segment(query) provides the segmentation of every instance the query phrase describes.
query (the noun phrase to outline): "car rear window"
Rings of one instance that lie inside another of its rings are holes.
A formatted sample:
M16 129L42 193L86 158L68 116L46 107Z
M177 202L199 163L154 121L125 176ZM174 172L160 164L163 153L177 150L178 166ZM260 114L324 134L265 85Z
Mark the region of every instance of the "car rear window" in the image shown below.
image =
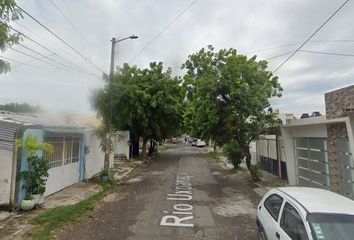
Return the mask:
M283 200L283 198L276 194L272 194L264 201L264 205L267 210L273 218L277 221L278 219L279 214L280 210Z

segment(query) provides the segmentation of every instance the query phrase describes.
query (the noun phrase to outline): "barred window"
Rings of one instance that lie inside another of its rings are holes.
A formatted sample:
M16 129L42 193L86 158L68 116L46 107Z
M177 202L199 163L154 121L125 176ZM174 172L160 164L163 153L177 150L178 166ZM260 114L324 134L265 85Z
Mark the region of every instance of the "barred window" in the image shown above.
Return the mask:
M49 167L51 168L60 166L72 163L78 162L80 157L80 137L45 137L44 140L45 143L48 143L53 145L53 154L44 154L45 159L47 159L49 163Z

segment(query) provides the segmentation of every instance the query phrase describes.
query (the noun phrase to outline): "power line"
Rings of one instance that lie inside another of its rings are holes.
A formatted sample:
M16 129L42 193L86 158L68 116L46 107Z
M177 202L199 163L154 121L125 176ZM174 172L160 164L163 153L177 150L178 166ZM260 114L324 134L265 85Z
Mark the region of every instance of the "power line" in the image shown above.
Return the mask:
M299 51L307 53L317 54L330 55L339 56L350 57L354 57L354 54L337 53L327 52L317 51L305 50L299 50Z
M70 19L70 18L67 17L64 13L53 0L49 0L57 10L63 17L72 27L80 36L87 44L90 48L94 49L87 39L83 35ZM100 57L102 57L101 55Z
M20 46L34 53L43 57L44 58L48 59L48 60L53 62L62 66L73 70L78 71L77 69L73 68L70 66L68 66L60 62L56 61L53 59L52 59L45 55L26 46L20 43L19 42L19 46Z
M309 38L304 42L289 56L272 72L274 73L278 70L289 60L305 45L308 41L310 41L313 36L317 34L320 30L321 29L338 13L350 0L346 0L329 18L318 28L317 29L313 34L311 34Z
M86 73L90 75L95 75L93 76L99 77L99 76L89 72L75 63L64 57L60 55L43 45L37 41L29 37L25 34L17 30L10 26L11 29L16 32L23 36L27 39L34 43L40 47L46 50L56 56L66 61L72 65L78 68L78 70L82 72L82 73Z
M17 52L26 56L30 57L34 59L45 63L51 66L58 68L62 70L68 71L68 69L63 68L51 63L47 61L43 60L43 56L37 57L36 57L32 55L19 50L15 49L11 47L10 49L13 51Z
M267 61L277 58L281 57L285 55L287 55L293 52L294 50L290 51L274 56L266 59L265 60Z
M65 41L55 33L38 20L29 13L22 8L16 4L17 7L24 13L37 23L44 28L59 40L64 44L71 49L76 53L82 58L89 63L98 70L104 74L106 73L101 69L88 58L87 58L84 56L77 50Z
M0 56L0 58L10 61L14 62L19 64L20 65L16 65L12 67L12 69L21 65L25 65L29 66L34 67L45 69L47 69L47 68L39 66L34 65L24 62L19 61L8 57L2 56Z
M138 53L134 55L132 59L128 62L131 63L137 57L147 48L157 39L171 26L186 12L199 0L194 0L185 8L170 22L159 32L141 49L140 49Z

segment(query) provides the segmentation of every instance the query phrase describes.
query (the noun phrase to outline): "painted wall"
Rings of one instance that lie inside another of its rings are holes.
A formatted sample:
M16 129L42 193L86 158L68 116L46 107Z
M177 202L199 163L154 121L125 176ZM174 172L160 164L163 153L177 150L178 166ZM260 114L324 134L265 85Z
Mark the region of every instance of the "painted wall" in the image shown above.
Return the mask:
M283 156L286 163L288 180L290 185L297 185L296 170L295 150L294 147L294 138L299 137L316 137L327 138L327 129L326 124L318 124L316 125L306 125L302 126L284 127L281 128L282 135L284 143L284 150L285 154Z
M130 139L130 132L128 131L118 131L116 135L114 137L114 153L117 154L124 154L129 160L129 155L130 148L128 142Z
M30 134L37 136L40 142L43 142L44 131L41 129L26 129L23 135L23 139L24 139ZM26 150L22 149L21 162L20 171L24 171L28 170L28 163L27 159L28 155ZM20 181L19 187L18 202L18 206L25 197L26 195L26 191L27 190L23 189L24 181L22 178ZM41 152L40 153L39 151L38 156L41 156Z
M99 140L96 136L94 132L94 130L89 130L84 133L83 141L84 145L89 150L85 153L84 163L83 167L84 175L81 175L80 180L88 179L92 177L103 169L104 165L104 156L105 156L104 152L100 149L100 145Z
M6 205L10 204L11 185L12 177L13 154L12 150L1 149L0 147L0 161L1 165L0 172L0 205Z

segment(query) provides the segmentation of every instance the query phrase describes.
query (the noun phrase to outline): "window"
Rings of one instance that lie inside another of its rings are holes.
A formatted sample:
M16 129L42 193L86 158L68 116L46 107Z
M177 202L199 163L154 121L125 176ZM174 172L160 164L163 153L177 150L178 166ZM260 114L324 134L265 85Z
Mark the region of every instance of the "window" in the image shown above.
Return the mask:
M45 159L47 159L49 163L49 167L52 168L68 164L74 163L79 161L80 153L80 138L78 137L45 137L44 142L48 143L53 145L53 150L54 150L52 154L44 154Z
M270 196L265 200L264 205L265 207L274 219L275 219L277 222L279 213L283 200L279 195L274 194Z
M292 240L308 240L307 232L306 231L305 227L300 215L295 208L288 203L285 203L280 224L280 226L288 235Z

